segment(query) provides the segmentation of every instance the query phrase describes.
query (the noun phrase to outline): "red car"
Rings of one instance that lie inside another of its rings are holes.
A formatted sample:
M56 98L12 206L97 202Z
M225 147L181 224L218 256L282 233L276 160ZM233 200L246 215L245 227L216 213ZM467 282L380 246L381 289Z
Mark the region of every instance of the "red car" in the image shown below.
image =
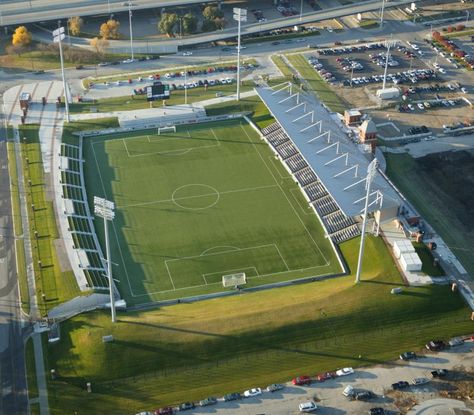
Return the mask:
M304 385L309 385L311 382L311 378L308 376L300 376L298 377L297 377L292 380L292 384L295 385L301 386Z
M155 415L169 415L173 414L173 409L170 407L163 407L165 408L160 408L155 410Z
M317 377L318 381L323 382L330 379L335 378L336 376L334 372L328 372L321 374L317 375Z

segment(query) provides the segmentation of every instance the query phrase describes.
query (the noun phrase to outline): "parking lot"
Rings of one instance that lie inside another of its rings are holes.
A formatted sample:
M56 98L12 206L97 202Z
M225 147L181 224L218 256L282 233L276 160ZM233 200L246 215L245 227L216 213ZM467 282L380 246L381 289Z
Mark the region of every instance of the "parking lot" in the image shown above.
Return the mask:
M367 413L370 408L383 407L386 414L394 415L410 408L403 405L412 404L441 396L446 396L445 391L453 390L453 386L466 379L471 379L474 366L472 355L474 343L470 340L461 345L435 354L429 353L422 355L417 359L406 362L400 360L369 368L355 369L355 373L319 382L313 381L310 385L302 386L286 384L284 389L273 392L264 392L258 396L225 402L220 398L215 406L197 407L187 412L191 414L242 415L258 414L265 415L287 415L300 413L298 408L301 403L314 401L317 406L316 413L326 415L360 414ZM344 396L343 391L349 384L355 391L369 391L373 393L368 401L355 400ZM430 372L436 369L447 369L448 373L442 379L434 378ZM392 383L404 381L412 384L400 390L392 390ZM425 379L423 384L417 386L413 385L415 379Z

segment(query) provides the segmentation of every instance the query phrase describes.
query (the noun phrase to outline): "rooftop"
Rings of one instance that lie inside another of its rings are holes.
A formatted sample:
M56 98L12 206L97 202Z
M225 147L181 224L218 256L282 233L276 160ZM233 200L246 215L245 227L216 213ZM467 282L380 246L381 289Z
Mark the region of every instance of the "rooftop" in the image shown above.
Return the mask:
M365 184L368 166L371 160L358 149L356 144L348 138L349 129L346 128L338 115L330 112L318 101L311 96L292 91L291 84L282 85L274 89L267 87L256 88L257 93L306 161L314 171L326 189L332 196L342 211L348 216L358 216L363 212L366 192ZM401 201L395 191L381 174L377 170L371 189L371 193L369 197L369 212L399 206Z

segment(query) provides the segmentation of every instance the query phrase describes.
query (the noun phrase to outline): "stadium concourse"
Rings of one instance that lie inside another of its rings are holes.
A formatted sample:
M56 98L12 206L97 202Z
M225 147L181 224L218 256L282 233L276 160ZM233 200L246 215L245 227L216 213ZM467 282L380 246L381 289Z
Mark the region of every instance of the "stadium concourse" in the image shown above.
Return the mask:
M366 173L372 156L361 152L355 143L351 142L341 120L337 114L330 113L324 105L299 92L293 92L293 85L288 82L272 88L262 87L255 89L277 122L261 130L276 154L283 160L285 166L302 188L305 196L320 218L328 234L336 244L361 234L356 221L363 212L366 195ZM374 225L378 231L380 224L393 220L397 215L401 200L396 192L381 174L377 172L369 197L368 212L374 214Z

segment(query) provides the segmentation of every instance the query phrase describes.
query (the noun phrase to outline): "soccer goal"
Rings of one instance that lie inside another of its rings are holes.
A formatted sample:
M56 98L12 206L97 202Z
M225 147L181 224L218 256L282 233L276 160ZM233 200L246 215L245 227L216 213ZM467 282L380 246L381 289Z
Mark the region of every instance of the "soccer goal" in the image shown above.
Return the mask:
M163 133L172 132L176 133L176 126L174 125L172 126L170 126L158 127L158 135L161 135Z
M222 281L223 287L227 288L228 287L232 287L237 288L238 286L245 285L246 283L246 275L243 271L242 273L237 273L233 274L225 275L222 276Z

